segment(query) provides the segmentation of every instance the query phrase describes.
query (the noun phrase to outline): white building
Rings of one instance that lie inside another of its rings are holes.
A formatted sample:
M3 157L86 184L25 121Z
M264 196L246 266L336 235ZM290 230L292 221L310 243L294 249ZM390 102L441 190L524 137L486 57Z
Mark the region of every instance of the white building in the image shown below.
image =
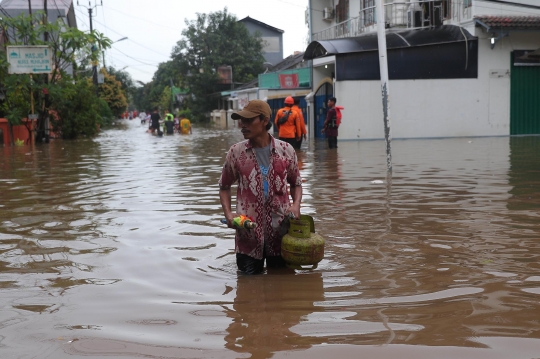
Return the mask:
M391 135L395 138L412 138L478 136L497 136L515 134L540 134L540 0L383 0L385 4L386 31L390 82ZM320 129L326 113L325 103L328 97L335 96L339 105L344 106L343 119L339 134L339 139L373 139L384 138L382 106L376 29L375 0L309 0L308 17L311 40L303 59L312 60L313 95L309 96L311 135L320 136Z

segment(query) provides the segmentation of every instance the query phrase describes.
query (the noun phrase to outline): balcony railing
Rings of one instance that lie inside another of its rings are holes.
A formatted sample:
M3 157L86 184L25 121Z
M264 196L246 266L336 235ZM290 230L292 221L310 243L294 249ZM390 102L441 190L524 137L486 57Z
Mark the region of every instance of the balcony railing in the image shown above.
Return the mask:
M385 4L384 3L386 27L419 28L442 25L445 20L450 19L451 15L451 0L434 0L410 1L403 0ZM373 29L369 27L376 25L376 10L374 5L362 9L359 16L334 25L312 35L312 40L317 41L358 36Z

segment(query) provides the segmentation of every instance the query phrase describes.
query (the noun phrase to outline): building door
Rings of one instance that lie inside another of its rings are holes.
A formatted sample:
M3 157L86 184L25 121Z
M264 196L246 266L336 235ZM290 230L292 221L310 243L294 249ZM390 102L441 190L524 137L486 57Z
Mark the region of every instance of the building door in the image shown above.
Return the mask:
M314 121L315 137L318 138L324 138L325 136L321 132L324 122L326 118L327 110L327 103L329 98L333 97L333 87L331 83L326 82L320 86L317 90L315 94L314 107L315 117Z
M540 63L535 66L515 66L523 56L524 51L520 51L517 60L516 57L517 50L512 53L511 78L511 90L510 113L510 135L535 134L540 134Z

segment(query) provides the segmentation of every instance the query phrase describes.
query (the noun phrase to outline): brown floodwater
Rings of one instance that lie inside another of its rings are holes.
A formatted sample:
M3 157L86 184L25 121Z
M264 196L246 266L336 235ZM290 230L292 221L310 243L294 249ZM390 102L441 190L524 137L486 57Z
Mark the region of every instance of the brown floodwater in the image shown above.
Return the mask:
M338 150L327 150L324 141L311 141L298 154L304 181L303 213L314 216L317 231L326 238L325 257L316 270L278 271L256 276L239 275L236 271L233 232L220 224L221 212L217 183L227 149L242 138L238 130L194 129L193 135L157 138L146 133L140 123L124 121L125 126L103 132L98 138L54 142L33 147L0 148L0 358L311 358L540 358L540 137L393 140L393 176L387 179L384 141L339 142Z

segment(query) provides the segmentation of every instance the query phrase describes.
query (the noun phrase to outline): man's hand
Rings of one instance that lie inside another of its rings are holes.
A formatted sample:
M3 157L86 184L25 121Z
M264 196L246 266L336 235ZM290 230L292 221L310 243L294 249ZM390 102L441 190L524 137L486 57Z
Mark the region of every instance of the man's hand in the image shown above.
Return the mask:
M301 135L300 137L296 137L296 141L299 142L301 139Z
M300 203L293 203L289 208L286 213L287 216L290 213L292 213L296 219L300 218Z
M307 135L305 134L303 134L303 139L306 140L307 140Z
M239 215L235 213L230 212L226 217L227 222L227 226L230 228L236 229L236 228L233 223L233 219Z

